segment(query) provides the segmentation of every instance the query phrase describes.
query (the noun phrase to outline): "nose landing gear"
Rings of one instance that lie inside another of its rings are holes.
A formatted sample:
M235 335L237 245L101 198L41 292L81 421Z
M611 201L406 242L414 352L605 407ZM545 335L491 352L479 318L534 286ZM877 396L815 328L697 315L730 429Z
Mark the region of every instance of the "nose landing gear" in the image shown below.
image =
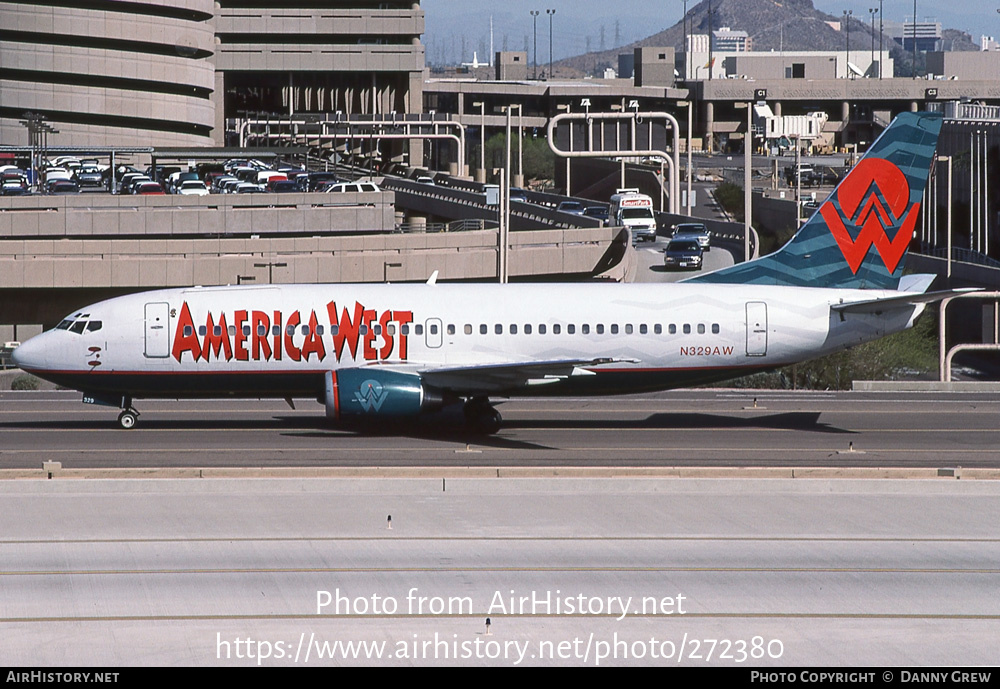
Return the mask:
M124 429L130 429L134 427L137 422L138 412L133 409L126 409L121 412L118 417L118 424Z

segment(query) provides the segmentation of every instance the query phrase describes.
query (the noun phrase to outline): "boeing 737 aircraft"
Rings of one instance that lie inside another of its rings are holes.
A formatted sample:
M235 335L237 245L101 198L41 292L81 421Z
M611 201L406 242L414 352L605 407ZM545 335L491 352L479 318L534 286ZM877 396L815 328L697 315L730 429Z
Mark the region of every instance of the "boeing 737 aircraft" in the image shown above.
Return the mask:
M16 365L45 379L83 392L84 402L120 407L119 425L131 429L137 421L136 398L317 398L332 419L411 417L462 402L469 427L484 434L498 431L502 419L489 400L514 396L622 394L675 388L726 379L800 362L909 328L925 306L948 293L926 293L933 275L901 275L943 119L936 113L908 113L898 116L821 207L780 251L758 259L674 284L451 284L334 284L200 287L161 290L113 298L76 311L55 327L21 345L13 354Z

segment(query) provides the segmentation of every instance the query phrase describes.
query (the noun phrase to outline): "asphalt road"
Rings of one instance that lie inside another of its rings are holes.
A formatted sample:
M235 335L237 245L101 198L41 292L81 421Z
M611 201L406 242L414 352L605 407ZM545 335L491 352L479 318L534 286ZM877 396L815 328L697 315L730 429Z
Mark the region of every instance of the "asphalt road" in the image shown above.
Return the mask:
M994 593L1000 583L1000 490L996 481L885 481L634 479L455 479L370 480L267 479L0 481L3 514L0 614L0 656L10 668L55 665L90 672L121 669L120 684L130 684L129 666L424 666L707 666L750 669L762 667L880 667L913 673L923 666L988 666L996 663L1000 605Z
M453 466L502 467L675 467L1000 467L1000 398L979 393L840 393L719 389L675 391L650 395L604 398L512 400L498 405L505 421L498 435L485 437L466 433L457 409L415 423L346 428L328 426L322 406L314 401L298 400L294 412L281 401L138 401L141 416L136 428L125 432L116 425L116 409L83 405L77 392L0 392L0 469L40 468L44 461L60 461L64 468L105 467L373 467Z

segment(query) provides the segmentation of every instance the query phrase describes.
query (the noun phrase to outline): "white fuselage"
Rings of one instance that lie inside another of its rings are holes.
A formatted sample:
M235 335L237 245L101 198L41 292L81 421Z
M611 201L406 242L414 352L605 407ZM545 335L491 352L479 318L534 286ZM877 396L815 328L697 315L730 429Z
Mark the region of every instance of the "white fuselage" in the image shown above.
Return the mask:
M585 375L504 392L508 394L623 393L683 386L797 362L861 343L907 327L920 308L898 310L884 316L832 313L830 305L880 297L888 292L747 285L693 284L589 284L490 285L356 284L247 286L159 290L116 298L95 304L71 316L67 327L48 331L24 344L16 354L21 367L84 392L107 392L135 397L242 396L279 397L320 394L325 371L383 364L417 373L438 368L609 358L617 361L588 368ZM78 322L101 322L98 330Z

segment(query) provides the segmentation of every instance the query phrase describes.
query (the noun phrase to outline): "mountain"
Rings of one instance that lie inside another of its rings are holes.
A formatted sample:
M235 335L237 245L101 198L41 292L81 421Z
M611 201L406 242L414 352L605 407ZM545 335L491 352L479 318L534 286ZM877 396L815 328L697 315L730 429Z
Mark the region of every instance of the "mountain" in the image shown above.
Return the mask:
M829 15L814 8L813 0L703 0L688 9L687 18L693 33L708 34L710 30L725 27L745 31L752 39L754 52L811 50L820 51L846 50L848 32L840 29L844 16ZM553 70L557 78L593 74L607 67L618 68L618 54L629 53L636 47L673 47L680 52L684 43L684 19L670 28L623 47L601 52L592 52L556 62ZM850 49L859 51L871 49L873 35L868 17L851 16L850 21ZM883 39L883 46L895 61L897 76L912 75L911 56L887 35ZM955 50L978 50L967 34L951 30L945 30L946 47ZM878 24L876 20L873 44L878 47ZM709 6L713 10L710 22Z

